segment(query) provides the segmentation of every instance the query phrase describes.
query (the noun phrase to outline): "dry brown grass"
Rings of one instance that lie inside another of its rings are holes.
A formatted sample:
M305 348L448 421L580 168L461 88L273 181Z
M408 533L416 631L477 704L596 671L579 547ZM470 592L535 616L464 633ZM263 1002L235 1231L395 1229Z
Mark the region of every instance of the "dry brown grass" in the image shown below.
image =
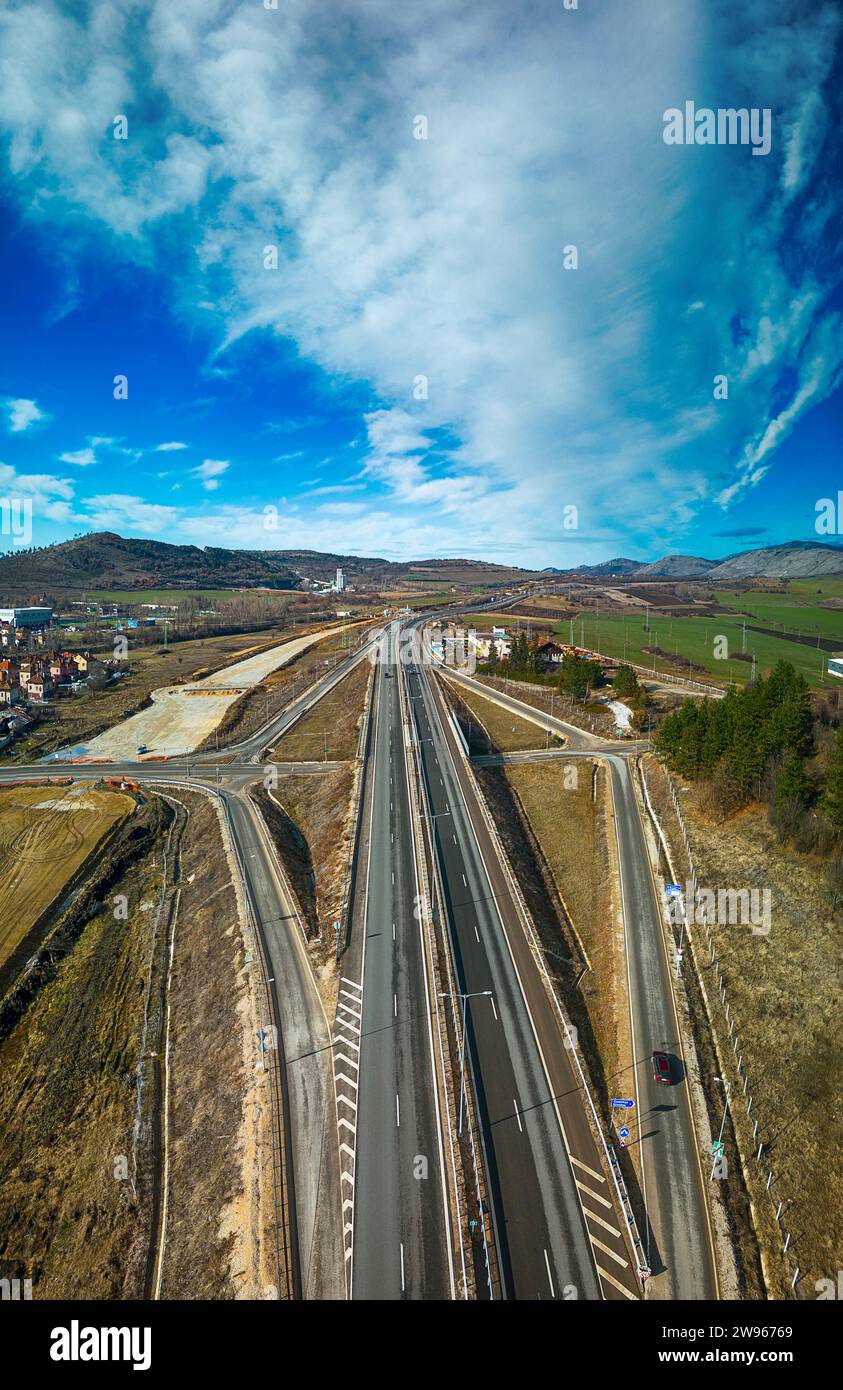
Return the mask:
M363 661L287 733L281 738L272 751L271 756L275 761L310 761L314 760L343 761L352 758L356 753L360 723L373 669L368 661Z
M503 752L540 749L545 747L546 739L539 727L509 712L474 690L461 685L453 686L443 678L441 683L450 704L460 716L473 753ZM475 728L470 731L467 726L466 711ZM477 725L482 732L483 739L477 740ZM559 746L559 742L551 739L551 746Z
M592 1028L602 1074L608 1080L622 1073L628 1062L626 1054L626 1000L622 978L624 963L613 914L611 886L613 871L604 769L583 758L569 764L510 765L504 772L537 839L564 908L590 967L581 979L579 988Z
M769 936L754 935L747 926L719 925L712 933L753 1097L766 1162L775 1174L774 1192L784 1200L781 1227L791 1233L789 1258L781 1259L781 1237L765 1190L767 1167L755 1162L751 1124L746 1123L745 1105L735 1104L736 1132L744 1154L773 1296L787 1296L792 1268L799 1264L801 1297L814 1297L815 1280L835 1277L843 1247L843 1180L838 1163L843 1134L839 1105L839 1087L843 1064L838 1022L843 1012L843 941L839 918L832 913L825 864L779 844L762 810L755 805L721 824L702 814L698 789L689 787L681 798L700 886L714 888L769 888L772 895L772 924ZM702 927L694 928L695 950L712 1004L722 1056L734 1060ZM679 845L676 822L665 796L658 807L671 838ZM743 1087L734 1066L729 1073L737 1095ZM685 869L686 861L677 847L675 860Z
M314 974L329 1015L336 1002L337 982L333 922L339 918L346 878L350 843L352 800L359 767L350 764L322 775L281 776L273 793L258 792L257 799L282 858L300 907L309 936L308 949Z
M612 1078L626 1065L626 1026L618 1008L626 1008L618 972L623 970L622 937L617 931L611 892L611 857L605 801L604 772L598 772L597 803L591 803L592 764L577 760L577 785L564 786L565 763L476 768L478 777L542 944L546 961L574 1024L598 1095L604 1101ZM592 967L583 974L587 961Z
M135 809L132 798L117 792L95 790L76 784L72 786L18 787L0 791L0 967L11 957L43 913L63 891L102 840L115 827Z
M268 1285L276 1283L271 1191L271 1113L265 1073L255 1071L257 1026L253 997L260 971L247 965L232 869L224 851L216 807L201 795L175 790L166 793L181 802L190 813L180 846L181 896L175 930L170 1006L170 1203L162 1282L162 1298L257 1298Z
M0 1266L33 1280L33 1298L141 1298L149 1215L137 1202L131 1183L135 1105L135 1078L141 1044L146 979L154 914L143 906L155 899L158 877L152 868L152 852L162 844L163 826L154 807L141 808L131 824L134 835L146 837L127 845L127 826L108 853L94 881L63 916L50 941L52 965L39 966L40 986L29 984L34 993L0 1043ZM98 905L123 892L129 901L126 921Z

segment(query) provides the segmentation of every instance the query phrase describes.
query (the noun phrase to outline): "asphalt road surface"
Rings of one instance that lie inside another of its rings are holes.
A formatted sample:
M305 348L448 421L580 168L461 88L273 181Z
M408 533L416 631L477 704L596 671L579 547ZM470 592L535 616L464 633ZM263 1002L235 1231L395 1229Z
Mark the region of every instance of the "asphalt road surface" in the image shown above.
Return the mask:
M461 990L476 997L467 1000L467 1035L485 1148L502 1285L507 1298L523 1300L629 1298L640 1296L633 1260L588 1121L583 1097L502 871L459 762L439 694L431 687L426 669L417 665L409 675L445 893Z
M670 977L672 947L665 951L666 935L658 903L628 760L609 754L620 864L635 1065L630 1095L636 1099L631 1141L638 1144L643 1168L643 1187L649 1230L642 1232L652 1272L647 1289L647 1299L717 1299L718 1290L701 1161L690 1105L684 1060ZM664 1051L671 1057L672 1085L663 1085L653 1079L652 1051Z
M501 755L477 762L555 761L580 756L604 757L610 767L618 842L635 1066L629 1080L629 1097L636 1100L630 1143L639 1145L643 1173L642 1190L647 1217L641 1233L651 1275L645 1292L648 1299L708 1300L719 1297L703 1170L691 1109L671 980L672 952L665 934L631 776L631 760L637 745L610 743L544 715L510 695L486 689L496 704L571 737L567 750ZM652 1051L665 1050L672 1058L673 1085L666 1086L653 1080ZM447 672L459 684L478 686L477 681Z
M355 887L355 916L352 948L343 960L343 975L348 975L346 1036L359 1039L359 1084L355 1139L355 1184L351 1286L354 1299L443 1300L454 1294L439 1122L431 1018L422 941L422 924L415 910L417 890L396 654L397 627L388 629L376 673L373 735L363 810L366 841ZM362 1022L355 1028L355 1003L362 968Z

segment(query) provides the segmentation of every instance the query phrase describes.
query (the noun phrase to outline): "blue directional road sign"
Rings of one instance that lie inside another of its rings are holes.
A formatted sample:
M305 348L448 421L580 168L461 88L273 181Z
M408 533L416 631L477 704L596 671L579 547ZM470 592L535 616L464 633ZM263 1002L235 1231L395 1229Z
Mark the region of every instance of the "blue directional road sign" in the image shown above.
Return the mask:
M632 1099L614 1098L610 1101L613 1108L634 1108L634 1102Z
M670 897L677 896L681 896L682 892L681 886L676 884L665 884L665 890L666 896Z
M624 1138L628 1137L630 1133L630 1129L625 1126L620 1128L619 1133L620 1137Z

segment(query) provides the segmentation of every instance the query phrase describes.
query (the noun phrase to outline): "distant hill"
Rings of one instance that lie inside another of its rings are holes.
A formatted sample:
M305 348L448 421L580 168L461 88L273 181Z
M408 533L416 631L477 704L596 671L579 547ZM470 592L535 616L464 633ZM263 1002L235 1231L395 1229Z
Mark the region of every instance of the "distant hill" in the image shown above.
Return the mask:
M590 566L582 565L569 573L580 573L601 576L625 575L637 573L644 567L643 562L637 561L621 557ZM559 570L546 570L542 572L563 573Z
M636 578L682 577L687 578L699 577L710 573L716 568L717 562L700 557L681 555L670 555L639 568L636 573Z
M162 588L191 590L256 587L306 590L335 577L336 568L342 568L348 582L359 590L422 585L432 593L453 587L510 585L537 576L539 572L478 560L438 558L397 563L381 558L303 550L246 550L171 544L155 540L124 538L113 532L98 532L39 549L13 551L0 556L0 606L44 600L100 589L144 590ZM695 556L669 555L648 564L622 557L564 572L549 566L540 573L601 578L682 579L805 578L843 573L843 546L814 541L796 541L734 554L719 562Z
M437 559L398 563L379 558L301 550L243 550L175 544L153 540L122 537L113 532L98 532L39 549L17 550L0 556L0 607L104 589L144 591L159 588L192 590L255 587L306 590L321 582L333 581L337 568L342 568L347 581L359 588L386 588L410 581L432 586L508 584L532 573L508 566L467 559Z
M807 578L824 575L843 574L843 546L810 540L790 542L732 554L722 561L716 561L697 556L669 555L649 563L620 559L611 560L595 566L581 566L567 573L600 576L628 574L638 579L685 579L704 578L728 580L746 578Z
M779 578L810 578L816 576L843 574L843 546L813 541L795 541L758 549L733 555L709 570L707 577L714 579L729 579L762 577Z
M40 549L14 552L0 557L0 607L3 599L15 602L98 588L130 589L169 588L219 588L256 585L288 590L296 585L299 577L277 552L257 552L174 544L144 539L124 539L113 532L94 533Z

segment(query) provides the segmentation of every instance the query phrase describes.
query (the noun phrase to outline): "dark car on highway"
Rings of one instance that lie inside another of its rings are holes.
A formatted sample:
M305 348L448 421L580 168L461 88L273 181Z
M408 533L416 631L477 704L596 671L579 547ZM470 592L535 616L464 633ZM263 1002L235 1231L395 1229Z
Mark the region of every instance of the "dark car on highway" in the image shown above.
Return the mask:
M671 1069L669 1056L664 1052L655 1050L652 1054L652 1062L654 1079L658 1082L665 1084L671 1084Z

